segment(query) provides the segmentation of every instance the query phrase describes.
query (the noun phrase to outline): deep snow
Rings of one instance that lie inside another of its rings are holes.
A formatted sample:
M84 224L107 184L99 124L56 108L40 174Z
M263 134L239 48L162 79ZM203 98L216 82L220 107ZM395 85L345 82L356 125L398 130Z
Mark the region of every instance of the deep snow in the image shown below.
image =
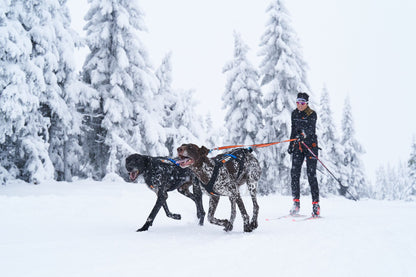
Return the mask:
M171 211L182 214L182 220L178 221L167 218L162 209L148 232L136 233L136 229L144 223L157 197L141 183L82 180L72 183L56 182L44 183L37 186L19 183L0 187L0 276L14 277L115 276L199 276L414 276L416 269L414 262L416 257L416 203L363 200L356 202L339 197L321 199L322 219L294 223L291 219L265 220L286 214L291 204L290 197L276 196L259 197L260 212L258 229L251 233L244 233L239 212L233 231L226 234L221 227L207 223L202 227L197 225L196 212L193 202L176 192L170 193L168 203ZM218 217L229 217L229 201L223 198L217 212ZM301 214L311 213L310 196L302 196L301 201ZM248 195L243 198L251 215L251 201ZM204 196L205 211L208 209L208 197Z

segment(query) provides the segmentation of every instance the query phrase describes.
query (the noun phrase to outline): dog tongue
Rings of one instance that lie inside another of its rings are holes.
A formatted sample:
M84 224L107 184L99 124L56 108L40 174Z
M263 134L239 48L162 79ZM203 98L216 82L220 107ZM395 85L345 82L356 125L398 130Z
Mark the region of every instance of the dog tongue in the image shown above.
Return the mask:
M181 165L187 161L187 160L185 157L184 159L176 160L177 163Z
M134 172L130 172L129 176L131 181L134 181L137 177L139 173L138 171L132 171Z
M177 160L177 162L180 166L184 166L188 164L187 163L191 160L189 158L185 158L183 159Z

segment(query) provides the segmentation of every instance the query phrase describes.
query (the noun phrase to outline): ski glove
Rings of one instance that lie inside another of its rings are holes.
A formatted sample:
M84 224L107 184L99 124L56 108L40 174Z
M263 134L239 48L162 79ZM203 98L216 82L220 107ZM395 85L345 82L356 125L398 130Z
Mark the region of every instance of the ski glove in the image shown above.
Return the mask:
M303 133L299 133L296 137L299 141L304 141L306 137L305 136Z

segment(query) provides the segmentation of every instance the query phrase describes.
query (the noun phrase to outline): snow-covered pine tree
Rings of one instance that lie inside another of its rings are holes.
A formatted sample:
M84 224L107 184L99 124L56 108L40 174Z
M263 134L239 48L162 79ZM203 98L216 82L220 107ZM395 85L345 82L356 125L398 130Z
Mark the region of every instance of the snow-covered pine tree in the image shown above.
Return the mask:
M397 167L394 171L395 174L391 176L395 176L396 178L391 180L393 184L393 199L396 200L410 200L411 198L412 189L412 185L409 179L409 169L404 162L398 162Z
M415 196L416 196L416 140L414 137L413 142L411 148L410 157L408 161L409 179L411 187L410 194L410 195Z
M344 106L342 122L342 136L341 143L343 146L343 162L341 167L342 185L349 187L349 192L358 197L364 197L368 196L368 192L364 168L361 157L365 152L360 143L356 140L353 117L349 98L347 96Z
M194 91L190 90L178 90L174 93L177 97L176 105L172 111L171 117L173 121L173 128L174 132L171 132L173 140L174 149L173 150L173 155L176 155L176 147L177 147L184 143L194 143L200 145L204 143L209 136L210 132L204 129L204 122L202 116L196 113L195 107L197 106L197 102L194 98Z
M333 122L333 114L331 108L329 93L325 85L322 90L320 101L319 118L317 125L317 131L319 139L319 147L322 149L319 154L320 158L325 164L334 174L338 172L342 164L342 146L337 135L337 131ZM321 168L322 174L318 174L318 181L320 189L320 194L324 195L331 194L336 194L339 186L336 180L331 177L323 167L322 168L318 162L318 169Z
M84 98L80 95L88 90L85 84L79 81L76 71L74 50L76 46L80 45L79 39L75 32L70 28L70 21L69 12L66 6L66 1L49 0L36 3L26 2L24 12L20 17L31 38L32 44L32 58L42 70L46 87L40 96L40 107L42 114L49 122L49 154L55 169L55 179L70 181L73 175L80 175L80 157L82 157L82 150L79 144L80 127L82 119L75 106ZM95 99L88 99L89 103Z
M376 178L372 197L376 198L374 199L384 200L388 194L387 189L388 183L387 185L387 180L386 171L384 167L385 166L379 166L376 171Z
M246 56L249 49L238 33L234 32L234 58L224 66L223 71L227 77L226 89L222 96L223 104L223 109L226 109L225 124L225 129L227 130L225 144L244 144L248 145L256 143L256 139L258 132L262 127L262 119L261 102L262 96L259 84L258 85L259 76L256 70L248 60Z
M290 129L291 113L295 107L296 96L298 92L305 91L311 95L306 74L307 65L303 59L299 42L296 34L292 29L288 12L283 4L283 0L273 0L267 10L269 17L265 32L262 36L260 46L260 55L262 59L260 66L260 70L262 91L264 95L263 102L265 126L258 136L258 141L263 142L267 142L280 141L288 139L290 135ZM290 194L290 158L286 151L288 145L280 145L271 147L264 151L259 152L264 174L260 186L263 187L262 193L267 194L275 191L285 194Z
M169 152L169 156L173 157L176 153L176 146L175 135L177 132L174 127L174 121L173 114L177 104L177 96L172 88L172 66L171 61L172 53L170 52L163 58L162 63L156 71L156 76L160 83L157 95L155 96L156 100L155 102L159 104L162 111L162 125L166 132L166 138L165 145Z
M0 105L0 181L4 183L11 179L17 178L33 183L37 183L53 178L54 170L48 154L48 131L49 121L42 116L40 109L40 99L47 88L43 74L43 68L41 62L32 56L35 48L42 48L35 43L33 36L30 32L30 28L34 22L26 21L26 14L33 4L21 0L3 2L0 6Z
M146 50L138 36L138 32L146 30L143 21L143 15L135 1L121 0L89 0L90 8L86 16L87 24L84 28L87 32L87 44L91 52L87 57L83 67L83 79L99 92L100 104L98 108L86 106L82 107L84 113L87 134L84 145L88 152L93 176L99 180L107 174L123 171L121 162L126 155L135 152L151 155L163 155L168 153L164 144L166 140L163 128L160 123L160 110L156 107L153 97L157 92L158 81L151 69Z
M204 133L205 133L201 117L197 115L194 108L196 103L193 99L193 92L174 89L172 87L172 76L171 53L168 53L164 58L156 73L158 79L160 84L158 92L155 96L155 107L160 109L160 114L163 115L161 123L166 133L166 138L165 145L168 150L168 154L172 157L176 155L176 148L182 144L191 142L198 143L202 141L198 138Z
M204 141L205 141L205 146L208 148L214 148L214 147L219 145L223 145L223 139L221 135L220 134L220 129L215 129L214 130L212 117L210 113L209 113L205 115L205 118L203 126L204 132L207 134Z
M404 163L400 163L396 166L398 167L389 165L386 167L381 167L377 170L376 185L374 196L376 199L385 200L407 200L411 199L411 193L412 187L409 181L408 168Z

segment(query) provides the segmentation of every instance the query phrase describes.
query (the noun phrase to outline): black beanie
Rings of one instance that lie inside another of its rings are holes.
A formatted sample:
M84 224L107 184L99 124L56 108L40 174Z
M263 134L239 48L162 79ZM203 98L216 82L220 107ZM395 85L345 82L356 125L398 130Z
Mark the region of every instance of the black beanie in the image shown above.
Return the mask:
M303 99L307 101L309 101L309 95L307 93L301 92L299 94L298 92L297 98Z

